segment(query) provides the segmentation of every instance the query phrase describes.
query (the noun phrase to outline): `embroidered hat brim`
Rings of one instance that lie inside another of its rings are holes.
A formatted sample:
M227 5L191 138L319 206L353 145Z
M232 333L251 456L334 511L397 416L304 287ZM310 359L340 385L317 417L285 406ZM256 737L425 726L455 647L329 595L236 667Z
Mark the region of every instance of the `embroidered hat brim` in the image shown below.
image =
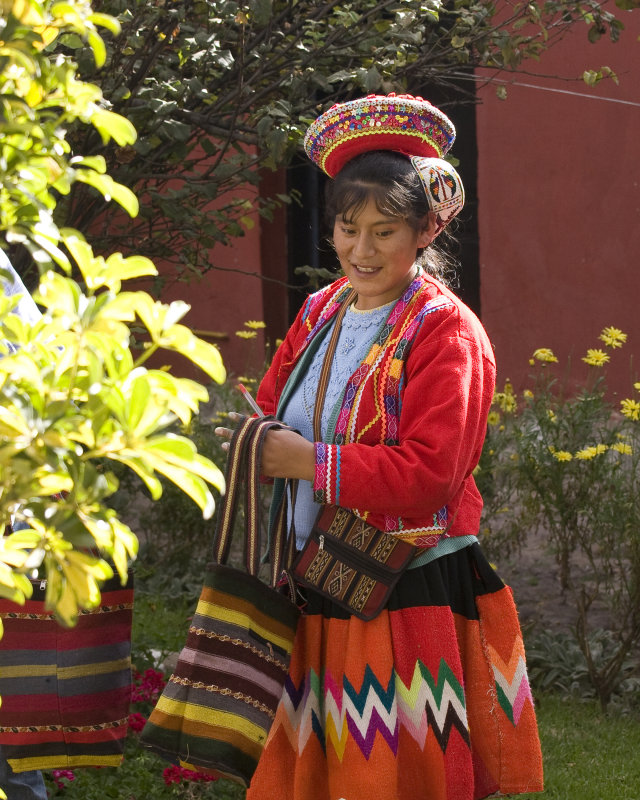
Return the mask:
M307 131L304 142L305 150L310 159L328 175L333 178L349 160L363 152L375 150L394 150L410 156L417 156L441 158L452 146L456 134L454 125L445 114L421 97L391 94L386 96L372 95L335 105L317 118Z

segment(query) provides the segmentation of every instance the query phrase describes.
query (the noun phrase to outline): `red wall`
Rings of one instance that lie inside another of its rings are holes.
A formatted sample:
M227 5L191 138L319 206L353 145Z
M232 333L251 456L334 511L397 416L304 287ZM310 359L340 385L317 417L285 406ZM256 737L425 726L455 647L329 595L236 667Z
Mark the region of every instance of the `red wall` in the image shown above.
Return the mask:
M528 360L534 348L549 347L562 359L570 356L579 376L588 369L579 360L588 347L604 346L596 339L604 326L616 326L628 334L627 346L613 354L610 383L627 397L630 391L629 356L635 351L637 371L640 357L640 94L638 66L640 55L640 10L624 14L626 29L617 45L602 41L590 46L582 28L568 36L529 70L552 75L576 77L585 69L610 65L619 76L619 86L608 79L592 89L582 82L521 75L509 81L506 101L497 100L494 85L479 90L481 105L477 107L480 265L482 319L496 348L500 382L509 377L520 386L528 372Z
M258 330L256 338L248 340L236 336L236 331L249 329L243 326L245 321L263 321L263 307L259 227L258 222L245 236L234 239L232 247L215 247L211 254L211 261L217 268L205 273L202 279L192 278L189 283L177 283L168 291L163 292L163 302L178 299L184 300L192 306L184 321L203 338L219 346L227 370L238 376L254 370L263 363L264 343L263 331ZM207 378L200 372L196 374L186 366L176 364L178 372L206 382Z
M236 378L246 376L261 377L268 354L265 344L268 333L272 340L284 336L288 327L286 205L273 209L271 221L255 213L250 215L253 225L245 230L245 236L234 238L230 246L218 246L211 251L210 263L215 266L199 279L194 276L187 282L174 282L162 290L162 301L183 300L192 307L184 320L199 336L218 345L228 373ZM286 193L286 176L283 170L275 172L265 170L259 190L265 198ZM160 358L171 364L177 373L207 383L208 377L182 359L163 354ZM257 329L255 338L248 339L237 336L238 331L251 331L244 325L248 321L264 322L266 329ZM249 198L257 191L247 186L243 193ZM171 268L164 269L159 264L160 271L171 275Z

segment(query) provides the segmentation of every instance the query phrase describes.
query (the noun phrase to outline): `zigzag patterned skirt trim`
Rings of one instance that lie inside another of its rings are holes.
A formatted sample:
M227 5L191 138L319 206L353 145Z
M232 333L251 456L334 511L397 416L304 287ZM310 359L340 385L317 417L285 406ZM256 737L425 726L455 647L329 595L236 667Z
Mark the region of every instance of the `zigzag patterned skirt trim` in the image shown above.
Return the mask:
M504 585L475 544L406 573L396 587L387 610L369 623L359 620L313 594L297 629L288 678L269 737L247 795L247 800L478 800L492 795L542 791L542 760L520 629L510 589Z

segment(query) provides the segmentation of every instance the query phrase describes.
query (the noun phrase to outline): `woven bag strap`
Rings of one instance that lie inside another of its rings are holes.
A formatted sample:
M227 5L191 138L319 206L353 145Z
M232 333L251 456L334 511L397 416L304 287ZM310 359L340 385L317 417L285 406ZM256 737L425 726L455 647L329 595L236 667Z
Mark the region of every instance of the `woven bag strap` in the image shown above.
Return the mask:
M213 545L213 560L220 564L225 564L228 559L238 504L238 500L241 489L244 469L244 455L251 425L251 418L245 418L234 431L229 447L225 471L225 492L219 501Z
M349 305L353 302L357 295L356 289L352 289L343 301L339 310L336 316L334 325L324 358L318 383L316 398L314 409L313 426L313 431L314 441L318 442L322 441L321 430L321 423L323 408L333 360L340 332L341 324Z
M288 428L273 417L244 418L235 430L230 443L225 473L226 491L219 504L213 548L213 559L220 564L226 564L229 557L240 494L244 489L245 501L244 557L247 572L256 577L260 567L261 547L260 464L264 438L269 430ZM279 509L277 524L273 530L269 551L273 586L279 578L285 556L288 565L292 559L293 553L291 542L287 540L287 509Z
M260 492L260 470L262 449L266 433L271 429L280 429L284 426L272 418L258 418L253 421L247 446L246 457L245 489L246 495L245 520L245 558L247 571L252 575L257 575L259 569L261 549L260 545L261 519Z

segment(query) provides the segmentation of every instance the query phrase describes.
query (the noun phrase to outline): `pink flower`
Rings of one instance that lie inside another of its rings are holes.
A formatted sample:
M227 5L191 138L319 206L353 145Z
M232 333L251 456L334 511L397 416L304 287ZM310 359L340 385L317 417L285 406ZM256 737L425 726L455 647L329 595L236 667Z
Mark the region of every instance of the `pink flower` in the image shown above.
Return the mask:
M166 683L163 673L153 669L146 669L143 675L134 669L133 675L134 685L132 691L132 702L156 701Z
M181 769L178 765L173 765L164 769L163 774L163 779L166 785L170 785L174 783L178 784L182 781L181 773Z
M220 776L216 773L205 773L188 769L177 765L165 768L163 772L163 779L166 785L171 785L173 782L178 784L182 781L195 782L208 782L217 781Z
M73 771L69 770L63 770L57 769L52 771L52 777L54 782L59 789L64 787L63 779L71 782L75 780L75 775Z
M219 779L219 775L200 772L182 768L183 777L186 781L197 782L211 782Z
M128 720L128 725L129 729L137 733L141 732L145 725L147 720L142 714L136 712L130 714Z

